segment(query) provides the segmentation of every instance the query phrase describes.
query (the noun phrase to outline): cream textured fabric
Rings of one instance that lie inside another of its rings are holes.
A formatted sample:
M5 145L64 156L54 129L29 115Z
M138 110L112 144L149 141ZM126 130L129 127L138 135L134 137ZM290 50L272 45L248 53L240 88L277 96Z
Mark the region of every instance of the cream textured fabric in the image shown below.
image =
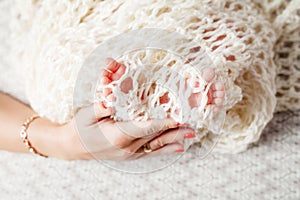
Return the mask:
M288 109L292 110L299 109L300 105L300 27L283 36L276 47L276 52L275 61L279 67L277 70L277 74L276 81L278 83L277 88L277 96L276 94L278 104L277 109L279 111L283 111Z
M300 109L300 7L300 0L290 1L287 0L283 1L256 1L262 7L263 7L269 18L272 22L278 34L278 40L275 47L275 62L277 66L276 89L277 87L277 106L276 110L281 111L290 109L291 110Z
M249 1L204 1L200 4L197 0L185 1L180 0L176 1L167 0L163 1L62 1L31 1L27 0L15 3L12 14L11 26L12 32L12 65L26 78L24 91L27 99L31 106L41 115L59 123L63 123L71 119L78 107L73 108L73 91L78 73L84 61L93 50L102 42L113 36L130 30L150 27L155 28L162 28L177 32L197 42L201 47L205 47L205 53L210 59L217 72L219 78L224 81L227 93L224 108L226 112L226 120L222 129L218 132L208 128L202 128L194 123L194 128L198 128L199 135L204 145L210 146L218 140L220 132L222 136L215 150L221 152L239 152L245 150L249 144L257 141L264 127L272 117L276 103L275 95L277 86L279 101L278 110L299 107L299 93L297 84L293 85L289 81L294 81L299 73L298 67L288 66L294 69L287 72L293 74L289 80L281 81L286 75L282 76L284 68L281 52L275 61L279 66L277 70L273 60L274 54L273 50L277 40L284 33L292 33L299 24L299 18L297 10L300 1L296 0L290 3L283 1L269 1L256 3ZM130 68L136 64L133 56L126 56ZM291 62L298 62L293 53L289 50L289 60ZM203 53L202 49L187 55L199 57ZM279 85L275 86L276 69L280 75L276 78ZM87 104L95 99L81 99ZM86 87L89 91L93 83L87 83ZM156 62L171 62L163 59ZM124 61L125 55L119 59ZM280 42L276 47L280 48ZM292 34L286 37L293 37Z
M200 68L209 67L213 65L212 61L205 59L206 54L204 50L200 49L199 44L185 39L181 35L177 36L168 32L163 31L162 33L154 29L148 29L133 36L137 37L146 38L150 40L156 40L156 43L162 45L166 40L174 47L172 51L150 49L144 50L135 50L117 60L123 63L127 66L127 70L123 76L118 80L106 85L99 84L97 91L99 92L96 96L95 102L103 101L108 105L116 109L114 116L115 120L146 120L150 118L163 119L167 117L171 117L180 123L188 123L192 128L197 129L205 128L211 130L215 130L217 135L221 125L223 115L215 116L211 115L212 106L207 104L208 100L207 96L208 92L212 85L212 80L208 84L201 76ZM187 99L192 95L201 92L202 95L199 107L192 107ZM111 88L116 99L115 103L110 101L102 93L103 89ZM122 92L122 85L126 80L134 86L133 90ZM195 82L199 82L199 86L191 87ZM119 49L120 42L115 44ZM218 118L220 119L220 123L215 123ZM163 97L166 102L161 103ZM88 84L91 81L87 79ZM195 59L199 52L199 56Z

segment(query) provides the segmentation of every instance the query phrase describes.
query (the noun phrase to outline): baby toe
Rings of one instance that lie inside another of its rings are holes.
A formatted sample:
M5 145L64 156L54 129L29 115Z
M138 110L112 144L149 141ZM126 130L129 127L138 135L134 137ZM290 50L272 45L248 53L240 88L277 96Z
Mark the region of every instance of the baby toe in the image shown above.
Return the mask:
M114 95L112 94L111 94L107 96L107 100L110 102L114 102L116 99Z
M221 82L217 82L213 84L213 90L216 91L224 91L225 89L224 84Z
M165 93L164 95L159 98L160 99L160 103L163 104L168 103L170 99L168 95L168 93Z
M213 68L206 68L202 70L202 77L206 82L210 82L215 76L215 72Z
M110 83L111 80L106 76L103 76L101 79L101 83L102 85L106 85Z
M213 97L216 98L216 97L223 98L225 95L225 91L214 91L213 93Z
M213 108L213 112L216 113L220 111L220 107L218 106L217 106Z
M119 68L119 64L120 65L117 61L112 58L108 58L105 60L108 71L113 72L111 73L115 73Z
M119 80L124 73L125 73L126 69L126 68L124 64L119 64L119 68L118 69L112 76L113 80Z
M125 79L121 82L120 87L120 88L122 92L127 94L132 88L133 90L133 80L129 77Z
M103 95L106 97L111 94L112 94L112 90L109 88L105 88L103 91Z
M201 94L199 93L192 93L194 94L190 94L192 95L188 98L189 104L191 107L192 108L199 106L199 105L201 101Z
M223 101L223 98L215 98L214 101L215 104L218 105L222 105Z

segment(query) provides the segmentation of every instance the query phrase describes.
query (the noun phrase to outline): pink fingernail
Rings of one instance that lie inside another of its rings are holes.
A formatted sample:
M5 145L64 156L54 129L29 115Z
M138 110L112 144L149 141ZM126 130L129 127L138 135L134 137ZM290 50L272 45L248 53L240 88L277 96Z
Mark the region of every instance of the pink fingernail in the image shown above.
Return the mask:
M191 133L193 132L186 134L184 137L185 139L194 138L196 137L195 133Z
M179 126L183 126L185 124L178 123L175 125Z
M184 149L179 149L174 152L176 152L180 153L184 152Z
M177 123L177 126L181 127L184 126L188 126L188 124L186 123Z

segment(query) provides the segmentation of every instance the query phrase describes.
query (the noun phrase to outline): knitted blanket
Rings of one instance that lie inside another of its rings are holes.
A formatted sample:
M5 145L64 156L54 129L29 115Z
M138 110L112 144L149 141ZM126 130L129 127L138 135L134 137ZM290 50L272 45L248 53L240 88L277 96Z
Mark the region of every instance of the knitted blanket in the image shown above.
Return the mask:
M223 114L224 125L219 122L220 129L214 130L203 117L185 106L181 115L176 116L175 109L171 110L171 115L180 122L187 122L197 130L200 142L209 147L218 142L214 150L223 153L234 153L243 151L252 143L258 140L263 129L272 117L278 99L277 110L299 109L299 35L300 25L299 9L300 5L299 0L289 1L232 1L206 0L201 3L195 0L134 1L90 1L63 1L24 1L15 1L9 20L11 35L9 41L11 49L11 65L10 70L14 75L14 79L5 75L1 78L3 90L17 90L14 95L29 103L37 113L56 122L63 123L69 121L81 107L95 101L94 95L90 95L94 90L96 82L89 78L80 86L84 92L81 96L74 98L75 85L80 78L85 62L96 48L107 40L131 31L145 28L164 29L185 36L187 41L174 41L179 52L189 52L180 54L200 69L206 66L214 67L217 73L217 78L224 82L226 90ZM130 53L118 55L120 60L133 70L139 63L146 64L150 59L150 64L158 66L169 66L174 71L188 68L181 59L182 56L171 56L162 51L136 51L132 49ZM118 120L136 119L141 115L143 120L161 115L158 111L159 106L144 107L131 101L130 105L120 103L136 97L137 93L132 92L126 99L120 97L116 106ZM152 73L142 80L148 83L157 83L158 77L169 83L179 79L153 66ZM163 94L165 89L156 87L147 99L153 100ZM180 94L171 99L168 106L173 109ZM88 78L97 75L91 70L86 70ZM136 84L140 78L135 71L133 80ZM111 48L125 48L120 44L111 44ZM15 79L22 80L23 89L16 83ZM148 91L154 84L148 84L144 91ZM122 111L125 115L118 114ZM182 97L187 93L181 93ZM151 114L145 114L145 110Z

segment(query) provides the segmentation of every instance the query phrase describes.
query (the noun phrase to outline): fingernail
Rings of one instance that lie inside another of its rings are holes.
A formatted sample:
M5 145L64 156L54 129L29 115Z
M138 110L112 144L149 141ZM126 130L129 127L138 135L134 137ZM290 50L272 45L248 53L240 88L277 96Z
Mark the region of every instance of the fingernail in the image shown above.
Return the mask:
M192 133L187 133L184 137L185 139L194 138L196 137L195 133L194 133L190 132Z
M181 127L182 126L188 126L188 124L186 123L177 123L177 126Z
M176 152L180 153L184 152L184 149L179 149L174 152Z

